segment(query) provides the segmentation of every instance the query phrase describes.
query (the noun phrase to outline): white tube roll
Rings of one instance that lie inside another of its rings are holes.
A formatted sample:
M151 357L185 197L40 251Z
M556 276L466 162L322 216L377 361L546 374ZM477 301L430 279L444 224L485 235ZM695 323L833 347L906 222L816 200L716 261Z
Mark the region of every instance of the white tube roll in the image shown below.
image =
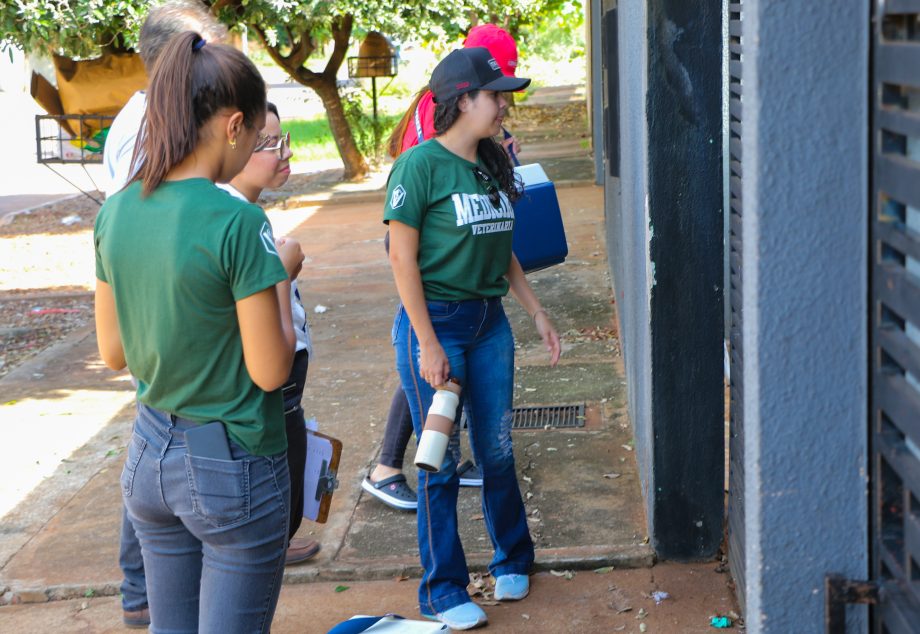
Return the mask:
M416 466L426 471L435 472L439 471L443 462L447 447L450 433L453 427L459 402L459 395L449 390L437 390L430 406L417 450L415 462Z
M438 431L427 429L422 431L422 433L415 457L415 465L419 468L431 472L435 472L439 471L443 462L448 444L449 436Z
M434 395L431 406L428 411L428 416L435 415L440 415L453 421L456 416L456 411L459 404L459 395L448 390L437 390Z

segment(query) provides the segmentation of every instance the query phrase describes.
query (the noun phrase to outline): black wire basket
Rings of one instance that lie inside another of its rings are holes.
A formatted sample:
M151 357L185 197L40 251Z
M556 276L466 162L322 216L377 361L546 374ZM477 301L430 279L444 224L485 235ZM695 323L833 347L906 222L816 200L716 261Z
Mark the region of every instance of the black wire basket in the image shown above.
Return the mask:
M106 135L115 116L88 114L64 114L62 115L36 115L35 121L36 137L36 156L38 164L76 164L81 165L102 163Z

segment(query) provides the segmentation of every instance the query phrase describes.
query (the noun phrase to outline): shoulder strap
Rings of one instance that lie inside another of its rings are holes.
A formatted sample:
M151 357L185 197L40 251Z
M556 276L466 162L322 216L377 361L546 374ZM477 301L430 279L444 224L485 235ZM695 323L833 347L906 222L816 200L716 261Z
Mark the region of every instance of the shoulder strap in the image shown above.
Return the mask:
M519 160L510 145L508 148L508 152L514 166L519 166L521 165ZM506 128L502 127L503 138L506 139L510 138L512 135Z
M414 120L417 136L419 145L425 141L421 119L420 111L420 107L421 99L416 107L414 115Z

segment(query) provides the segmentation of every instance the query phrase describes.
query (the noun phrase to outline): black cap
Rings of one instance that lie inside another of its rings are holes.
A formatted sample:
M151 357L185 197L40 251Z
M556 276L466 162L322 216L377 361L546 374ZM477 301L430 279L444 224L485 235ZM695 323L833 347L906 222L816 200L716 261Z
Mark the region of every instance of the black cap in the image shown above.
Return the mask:
M522 90L530 84L530 79L507 76L503 74L499 65L485 47L472 47L452 51L436 66L431 76L429 87L434 96L435 102L441 102L474 90L491 90L499 92L506 92Z

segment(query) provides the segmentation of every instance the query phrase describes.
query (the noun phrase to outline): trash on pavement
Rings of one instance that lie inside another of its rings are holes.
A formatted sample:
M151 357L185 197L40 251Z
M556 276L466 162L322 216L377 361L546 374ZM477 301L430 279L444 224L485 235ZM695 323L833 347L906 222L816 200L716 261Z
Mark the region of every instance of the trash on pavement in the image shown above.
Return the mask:
M663 591L654 591L651 596L655 600L656 605L660 605L663 601L670 598L670 593Z

